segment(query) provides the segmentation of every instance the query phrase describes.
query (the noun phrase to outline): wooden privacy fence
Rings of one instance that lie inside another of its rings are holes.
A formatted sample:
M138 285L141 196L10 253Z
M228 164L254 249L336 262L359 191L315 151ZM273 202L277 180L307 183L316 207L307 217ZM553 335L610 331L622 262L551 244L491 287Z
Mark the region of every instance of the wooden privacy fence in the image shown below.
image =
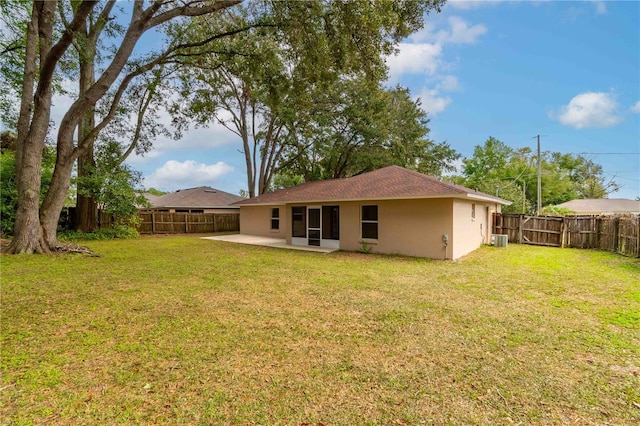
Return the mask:
M138 232L145 234L176 233L199 233L222 232L235 232L239 231L239 213L228 214L212 213L178 213L156 212L140 212L138 215L141 221L138 227Z
M194 233L239 232L239 213L179 213L139 211L138 216L140 220L137 230L142 234ZM116 222L116 218L112 215L100 210L97 217L97 228L110 228L114 226ZM60 225L63 229L73 229L74 225L74 208L69 208L64 210L61 216Z
M494 214L493 227L493 234L508 234L508 242L515 243L560 247L567 247L604 250L614 252L632 257L640 257L640 216L629 215L621 216L573 216L557 217L531 216L516 214Z

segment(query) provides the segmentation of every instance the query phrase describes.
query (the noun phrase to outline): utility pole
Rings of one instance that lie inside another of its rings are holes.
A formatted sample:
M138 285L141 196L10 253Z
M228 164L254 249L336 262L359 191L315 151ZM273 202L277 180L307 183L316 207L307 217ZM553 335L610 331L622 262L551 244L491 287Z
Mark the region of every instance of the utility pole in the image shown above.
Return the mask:
M542 206L541 177L541 162L540 139L540 135L537 135L537 216L541 215Z

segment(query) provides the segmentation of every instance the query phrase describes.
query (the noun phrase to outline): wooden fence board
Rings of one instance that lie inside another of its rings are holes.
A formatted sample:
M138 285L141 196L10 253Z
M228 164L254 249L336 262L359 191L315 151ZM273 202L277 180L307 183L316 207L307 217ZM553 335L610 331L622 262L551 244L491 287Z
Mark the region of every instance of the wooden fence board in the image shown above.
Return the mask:
M198 233L233 232L239 232L239 213L230 213L226 214L216 213L179 213L157 212L139 211L138 216L140 222L137 228L138 232L142 234ZM116 222L116 218L111 215L104 212L100 211L98 215L98 228L108 228L113 227ZM63 227L72 228L73 224L71 220L73 214L67 211L61 222Z
M137 232L158 234L169 233L202 233L225 232L235 232L239 231L239 213L228 214L210 213L177 213L155 212L141 212L139 215L141 222Z
M493 233L508 235L508 242L536 245L605 250L633 257L640 257L640 216L588 216L540 217L514 214L496 214L493 219Z

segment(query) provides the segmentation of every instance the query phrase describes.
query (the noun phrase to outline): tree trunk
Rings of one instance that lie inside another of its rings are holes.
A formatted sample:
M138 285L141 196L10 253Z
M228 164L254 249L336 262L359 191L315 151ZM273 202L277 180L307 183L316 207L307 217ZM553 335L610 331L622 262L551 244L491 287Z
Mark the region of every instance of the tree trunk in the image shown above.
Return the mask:
M16 183L18 195L18 205L14 227L14 237L8 249L9 254L49 253L49 248L44 239L39 216L39 197L40 199L42 154L49 121L52 92L50 85L39 85L33 97L38 58L41 65L51 48L55 3L51 2L38 3L34 1L32 16L27 28L27 44L25 54L25 62L23 88L16 146Z
M54 247L58 245L57 238L57 228L61 212L67 197L70 185L70 180L73 168L75 157L68 155L62 155L62 160L58 158L50 186L41 207L40 217L43 233L43 238L50 247ZM62 154L58 152L59 157Z
M94 197L90 196L86 196L78 194L76 202L75 219L75 230L84 233L90 233L94 232L97 224L98 207ZM79 165L77 169L81 169ZM78 172L78 176L80 176L80 172ZM77 160L80 162L81 159Z
M31 139L29 144L22 147L22 163L17 181L18 199L18 206L14 228L14 237L7 251L14 254L49 253L49 247L44 240L39 215L39 205L41 178L42 147L38 143L34 143L35 138Z
M90 177L95 169L94 147L95 136L86 141L86 150L79 156L77 172L78 174L75 229L81 232L90 233L94 231L97 223L97 203L91 185L87 185L86 178ZM80 97L95 83L95 70L94 59L96 55L95 44L97 39L86 36L86 43L81 44L79 51L80 66L79 91ZM94 108L90 108L85 114L78 127L78 140L83 141L95 127L95 115Z

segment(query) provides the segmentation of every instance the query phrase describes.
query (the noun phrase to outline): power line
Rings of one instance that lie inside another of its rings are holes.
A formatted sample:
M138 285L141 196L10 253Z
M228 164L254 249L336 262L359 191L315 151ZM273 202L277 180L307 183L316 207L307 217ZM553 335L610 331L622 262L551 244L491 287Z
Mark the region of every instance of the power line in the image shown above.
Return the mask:
M594 152L579 152L573 154L582 155L640 155L640 152L600 152L602 153Z

